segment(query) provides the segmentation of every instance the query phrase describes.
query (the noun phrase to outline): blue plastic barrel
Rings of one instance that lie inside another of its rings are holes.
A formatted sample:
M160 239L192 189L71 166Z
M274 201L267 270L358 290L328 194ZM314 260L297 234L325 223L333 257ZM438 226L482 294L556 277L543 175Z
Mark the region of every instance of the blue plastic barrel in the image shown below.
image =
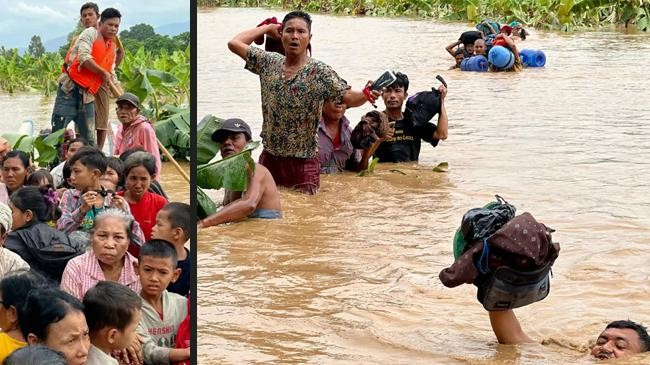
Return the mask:
M479 56L475 56L468 58L466 58L461 61L460 67L462 71L466 71L485 72L488 70L488 61L486 57L482 55L477 55Z
M522 63L525 67L543 67L546 62L546 57L543 51L539 50L525 49L520 50L520 56Z

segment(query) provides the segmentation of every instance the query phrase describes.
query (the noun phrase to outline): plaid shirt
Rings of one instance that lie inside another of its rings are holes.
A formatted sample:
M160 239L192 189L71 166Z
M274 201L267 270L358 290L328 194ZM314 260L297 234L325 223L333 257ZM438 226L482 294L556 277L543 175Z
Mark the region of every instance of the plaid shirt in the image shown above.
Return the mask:
M69 261L63 273L61 284L61 288L81 300L87 291L96 285L100 281L106 280L105 276L99 264L98 258L91 249L89 252L74 258ZM118 283L126 286L135 292L139 294L141 288L141 284L138 276L133 266L137 259L127 252L124 257L124 264L119 278Z
M92 211L85 213L81 212L80 208L83 203L81 191L74 189L68 189L63 194L59 205L62 214L57 222L56 229L69 234L77 230L87 230L85 226L92 226L94 223L94 214L90 214ZM135 219L131 227L136 238L133 243L141 246L145 242L143 230ZM104 199L104 205L102 209L109 207L112 203L112 197L109 193ZM128 204L124 209L127 213L131 214Z

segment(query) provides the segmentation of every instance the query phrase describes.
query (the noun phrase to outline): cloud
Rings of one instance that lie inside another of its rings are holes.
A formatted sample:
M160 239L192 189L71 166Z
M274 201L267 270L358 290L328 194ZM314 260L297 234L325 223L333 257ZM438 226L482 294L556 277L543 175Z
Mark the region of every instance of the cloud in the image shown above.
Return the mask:
M39 35L45 41L67 35L70 31L74 30L79 18L79 9L84 0L0 0L0 9L5 9L3 15L0 15L0 45L12 47L26 47L32 35ZM121 30L135 24L142 23L151 24L155 27L176 22L188 22L190 17L190 2L186 0L141 0L137 1L115 0L94 0L102 10L108 7L116 7L123 15Z
M71 17L70 14L65 14L46 5L30 5L23 2L19 2L7 9L9 13L14 14L26 19L35 19L41 21L51 22L60 21L69 21Z

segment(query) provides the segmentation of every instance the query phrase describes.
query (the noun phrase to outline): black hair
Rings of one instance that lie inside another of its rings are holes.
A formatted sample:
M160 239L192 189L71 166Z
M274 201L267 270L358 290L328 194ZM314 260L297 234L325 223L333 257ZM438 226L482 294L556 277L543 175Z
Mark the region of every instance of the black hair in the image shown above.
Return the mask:
M93 2L87 2L83 4L80 9L80 15L82 14L84 10L89 9L93 9L98 16L99 16L99 8L97 4Z
M630 320L620 320L609 323L606 327L606 329L612 328L621 329L631 329L635 331L638 335L641 347L641 352L645 352L650 351L650 336L647 331L646 327L638 323L634 322Z
M65 161L62 171L62 175L63 179L62 187L69 188L73 188L73 186L68 183L68 180L71 176L71 166L69 162L70 161Z
M80 137L78 137L73 139L69 141L68 142L68 146L74 143L80 143L84 146L88 146L89 145L88 141L84 138Z
M109 19L114 18L120 18L120 20L122 16L121 14L117 9L113 8L107 8L101 12L100 21L104 22Z
M67 360L63 354L48 347L43 345L31 345L29 346L25 346L13 352L4 360L3 365L66 365L68 364Z
M311 32L311 27L312 21L311 17L308 13L301 11L293 11L291 12L286 14L282 22L283 26L289 21L293 19L298 18L303 19L307 25L308 30Z
M141 246L139 254L139 261L141 262L144 257L147 256L159 258L168 258L172 260L172 265L175 270L178 260L176 250L173 245L173 244L166 240L158 239L153 239L146 242L145 244Z
M460 54L465 55L465 50L463 48L459 48L454 52L454 56L456 56Z
M157 170L155 158L151 153L144 151L138 151L129 155L126 159L124 163L124 167L123 171L124 179L126 179L130 171L134 168L141 166L145 168L152 178L157 174Z
M40 169L30 173L25 182L25 186L35 186L40 187L41 180L46 179L48 183L49 187L54 187L53 178L49 171L44 169Z
M171 202L163 206L162 210L166 212L172 228L180 228L183 230L186 240L189 238L191 230L191 209L189 205L184 203L178 202Z
M24 338L27 339L29 334L35 335L39 340L44 341L47 339L47 329L51 324L59 322L71 312L76 311L83 313L84 308L82 302L70 294L56 287L45 287L43 288L37 288L29 292L22 310L19 310L20 325Z
M20 310L23 307L29 292L34 289L47 286L51 284L45 277L37 273L37 272L26 269L22 269L8 272L0 281L0 291L2 294L2 306L7 309L13 306L16 310Z
M18 158L22 163L25 169L29 169L30 165L30 159L28 155L24 152L20 150L12 150L7 153L2 160L2 166L4 166L4 164L8 159L13 158Z
M142 151L147 152L141 147L135 147L125 151L119 156L120 160L124 161L132 154L136 152Z
M408 91L409 81L407 75L400 72L394 72L396 79L393 83L387 86L387 88L393 88L393 89L401 87L403 88L405 93Z
M91 146L84 146L77 151L68 161L70 168L78 161L89 169L98 169L100 172L100 174L104 174L106 169L107 163L107 159L103 152L95 147Z
M53 189L46 187L40 188L36 186L23 186L10 195L10 201L14 207L23 212L31 210L35 219L39 222L44 222L56 220L60 217L60 212L56 198L56 193Z
M117 186L119 187L124 186L124 163L120 158L113 156L107 158L107 168L111 168L112 169L117 173L118 177L118 181ZM115 189L118 190L120 189Z
M91 333L96 332L107 327L116 327L119 331L123 331L131 322L137 310L142 309L142 301L139 295L127 287L118 283L109 281L99 281L94 287L87 291L83 298L84 312L89 329Z

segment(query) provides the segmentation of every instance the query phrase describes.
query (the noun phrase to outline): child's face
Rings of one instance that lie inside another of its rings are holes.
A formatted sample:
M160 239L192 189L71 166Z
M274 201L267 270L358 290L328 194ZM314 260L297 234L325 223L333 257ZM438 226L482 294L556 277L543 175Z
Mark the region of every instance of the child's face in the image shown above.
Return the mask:
M137 334L136 330L141 318L142 313L140 309L136 309L132 315L130 323L122 330L117 330L117 336L115 336L115 340L112 346L114 350L118 350L123 349L129 346L134 343L136 338Z
M167 212L163 209L158 211L156 218L156 223L152 229L152 233L151 237L154 239L160 239L168 241L173 243L180 237L177 231L180 228L173 228Z
M99 171L96 169L91 170L80 162L78 159L71 167L71 176L70 178L73 185L78 190L84 191L89 188L95 185L99 178Z
M180 274L180 269L176 269L173 265L172 258L162 258L150 256L142 256L138 264L138 271L140 278L142 288L142 292L149 296L158 296L166 289L170 282L175 282Z
M117 185L119 181L119 176L117 172L117 171L110 167L107 167L106 172L101 176L100 181L103 186L108 190L112 191L116 191L117 189Z

